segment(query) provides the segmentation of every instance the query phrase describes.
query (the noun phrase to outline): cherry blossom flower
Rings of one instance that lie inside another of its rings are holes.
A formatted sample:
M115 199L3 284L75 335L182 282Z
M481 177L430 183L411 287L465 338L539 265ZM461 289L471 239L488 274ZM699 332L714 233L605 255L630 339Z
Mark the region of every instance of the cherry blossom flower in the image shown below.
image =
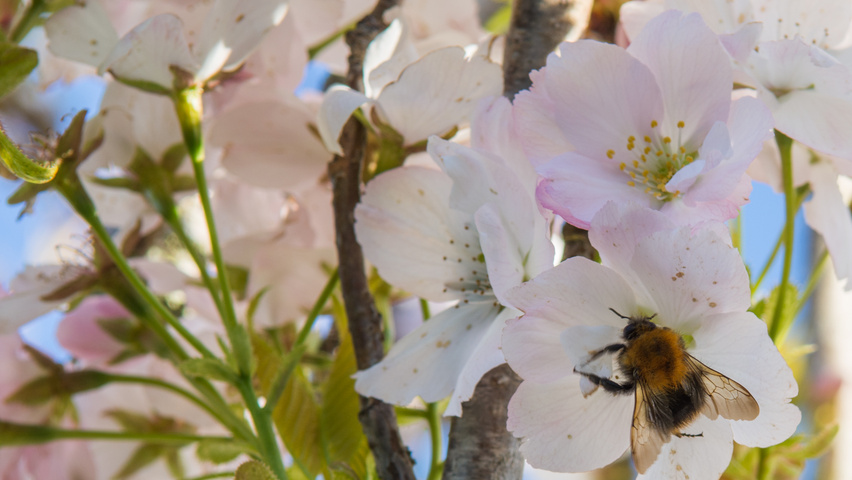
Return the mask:
M751 97L731 102L732 73L728 56L717 38L698 16L669 12L654 19L626 50L591 40L561 44L559 52L549 55L546 66L533 75L533 88L516 96L516 120L529 155L538 166L537 170L544 178L538 189L539 201L575 226L587 229L595 213L609 200L632 201L665 212L682 225L733 218L747 200L752 186L744 172L772 131L771 116L765 107Z
M804 205L806 223L823 236L839 279L848 279L852 273L852 260L847 247L852 241L852 219L837 187L838 174L852 173L852 140L847 127L852 121L852 63L842 64L838 57L848 56L852 23L852 3L826 0L805 3L791 1L722 3L693 1L662 2L629 2L623 7L621 16L629 36L635 35L649 18L667 8L698 11L721 38L737 36L751 40L736 48L727 47L738 67L737 83L754 89L756 96L772 110L777 130L814 150L817 155L795 148L793 157L795 186L809 184L814 195ZM768 183L781 192L780 181L780 162L775 145L767 145L761 157L769 160L754 169L757 179Z
M848 48L852 42L848 34L852 28L852 3L822 0L806 3L789 0L770 2L743 1L733 2L703 2L699 0L683 0L671 1L653 0L649 2L629 2L623 7L621 17L628 35L634 39L649 18L667 8L699 12L711 28L720 35L738 67L737 83L756 89L758 96L772 111L778 130L816 150L845 158L852 158L852 140L845 126L852 123L852 65L844 65L835 55ZM731 42L736 37L750 42Z
M97 365L106 364L117 357L124 350L124 346L117 340L107 333L99 322L130 318L131 314L123 307L110 297L104 296L91 296L86 298L63 318L58 327L56 335L60 345L67 350L76 358Z
M328 91L319 112L318 128L327 149L332 153L341 154L342 150L337 141L343 126L354 111L365 104L369 104L378 118L373 117L379 124L389 126L401 135L406 147L426 139L431 135L445 134L456 126L467 121L476 106L477 99L502 93L502 75L499 66L480 56L467 57L462 47L441 48L419 58L402 20L395 20L388 28L377 36L368 46L364 61L363 94L342 85L336 85Z
M357 374L356 389L362 394L397 404L408 404L417 394L427 401L436 401L451 395L445 415L461 415L461 402L470 398L481 376L504 361L500 348L500 333L506 320L518 314L504 298L505 291L553 264L553 247L548 238L549 221L539 213L534 200L535 175L527 161L509 153L501 158L485 148L466 148L432 136L427 150L442 169L403 166L386 172L371 180L356 212L356 233L367 257L389 283L431 301L457 301L456 305L431 318L396 344L381 362ZM496 138L511 133L511 110L507 99L498 99L486 110L505 121L487 124L505 127L492 133ZM489 138L484 132L477 138Z
M47 29L51 49L54 53L97 66L100 73L109 71L119 80L147 90L164 93L189 84L202 84L221 71L227 72L235 70L256 47L269 31L283 20L287 10L287 0L269 0L247 3L236 0L217 0L207 7L203 22L197 30L185 31L182 18L170 13L156 15L142 22L120 39L103 7L94 1L81 6L72 6L52 17ZM191 22L200 17L196 12L185 16Z
M798 393L792 372L768 336L765 323L751 313L748 276L737 251L709 229L680 227L662 214L639 206L610 203L593 219L590 240L599 251L603 265L576 256L507 293L509 300L525 314L507 323L502 347L510 366L524 379L509 405L508 429L522 439L521 450L531 465L549 470L577 472L599 468L619 458L630 445L635 396L633 389L618 395L608 392L574 369L620 384L617 354L592 357L593 352L624 341L622 332L629 322L620 316L651 318L658 327L668 327L683 338L687 352L698 361L743 386L759 405L759 414L751 421L732 421L709 406L702 408L696 419L677 432L688 435L664 435L660 449L651 464L637 464L641 478L717 479L725 469L732 454L732 440L751 447L764 447L781 442L793 433L800 420L800 411L788 401Z

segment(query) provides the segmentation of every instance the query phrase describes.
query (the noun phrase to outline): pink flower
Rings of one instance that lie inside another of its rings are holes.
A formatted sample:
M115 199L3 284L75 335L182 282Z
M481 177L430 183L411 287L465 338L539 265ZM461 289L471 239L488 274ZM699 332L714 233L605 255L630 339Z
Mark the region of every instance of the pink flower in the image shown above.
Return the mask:
M603 265L576 256L509 292L508 297L525 315L508 323L503 335L503 349L510 366L525 379L509 404L508 429L522 439L521 449L531 466L570 473L595 469L617 460L631 444L631 427L651 438L632 442L640 478L665 478L718 479L730 460L733 440L751 447L764 447L781 442L793 433L800 420L800 410L789 402L798 392L793 374L767 334L765 323L746 310L750 307L749 279L738 253L711 230L677 226L662 214L648 209L610 203L592 221L591 241L601 254ZM650 318L661 332L664 326L673 342L681 340L691 358L735 382L757 402L748 415L734 414L713 404L741 408L717 397L712 403L708 392L700 395L694 418L660 435L654 426L661 424L636 408L637 392L648 401L648 377L637 377L636 370L624 370L621 346L593 355L606 347L625 343L628 321L622 317ZM599 388L606 380L611 388ZM623 386L621 394L610 392ZM628 387L631 376L636 386Z
M748 199L751 187L745 171L772 130L770 112L753 98L731 101L732 72L728 55L713 32L695 15L668 12L649 23L627 50L594 41L561 44L559 52L549 55L546 67L534 73L532 89L515 97L516 120L528 152L543 178L537 193L540 202L576 226L587 229L595 213L608 201L634 202L662 211L682 225L731 219Z
M76 358L95 364L105 364L120 354L124 347L120 342L106 332L100 322L105 321L132 318L131 314L123 307L110 297L102 296L89 296L66 315L60 323L57 330L57 338L60 344Z

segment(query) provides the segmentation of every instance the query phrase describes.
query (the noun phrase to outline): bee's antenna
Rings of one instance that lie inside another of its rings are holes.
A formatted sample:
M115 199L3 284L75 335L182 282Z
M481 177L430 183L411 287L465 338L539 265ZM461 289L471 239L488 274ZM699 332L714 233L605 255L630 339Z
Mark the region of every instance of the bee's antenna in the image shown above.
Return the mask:
M610 312L611 311L619 317L626 320L631 320L631 318L627 316L623 315L618 312L613 308L609 308Z

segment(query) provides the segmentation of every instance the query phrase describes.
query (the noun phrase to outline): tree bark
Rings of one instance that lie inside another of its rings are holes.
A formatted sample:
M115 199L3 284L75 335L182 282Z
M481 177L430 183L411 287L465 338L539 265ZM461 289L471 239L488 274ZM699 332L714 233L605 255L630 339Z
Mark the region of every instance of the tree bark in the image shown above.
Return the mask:
M355 352L358 369L363 370L379 362L383 356L381 318L368 287L362 250L356 239L354 228L354 209L360 199L360 180L365 151L366 133L363 126L351 117L341 133L340 142L344 152L343 156L335 156L328 169L333 188L333 205L341 287ZM395 412L392 406L375 399L361 396L359 418L364 432L374 456L379 477L385 480L414 480L411 457L399 434ZM385 11L398 4L400 0L380 0L372 12L361 20L345 37L350 49L347 83L353 89L362 90L362 67L367 44L387 26L381 17Z
M592 0L515 0L513 7L510 29L507 35L503 61L504 79L504 95L513 100L515 94L530 87L531 83L528 73L545 65L547 56L554 50L557 45L576 29L582 30L586 28L591 10Z
M505 364L490 370L478 383L472 398L462 406L462 416L452 420L449 438L448 452L442 480L492 479L497 480L521 479L524 461L519 451L520 442L506 428L508 402L522 380ZM589 5L591 0L515 0L504 56L504 95L512 100L516 93L532 85L528 74L533 70L544 66L547 56L571 31L575 24L572 10L580 4Z

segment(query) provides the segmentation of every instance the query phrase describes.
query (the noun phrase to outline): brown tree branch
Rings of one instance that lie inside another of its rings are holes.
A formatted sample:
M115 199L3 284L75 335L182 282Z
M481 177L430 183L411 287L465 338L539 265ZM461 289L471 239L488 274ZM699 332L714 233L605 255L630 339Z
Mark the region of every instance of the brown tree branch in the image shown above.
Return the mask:
M350 331L353 341L358 369L363 370L379 362L383 356L381 318L368 287L362 250L356 239L354 228L354 209L360 199L360 180L365 151L366 133L362 125L351 117L341 133L340 142L345 155L333 157L328 169L333 188L333 201L340 280ZM400 436L393 407L378 400L361 396L359 418L375 459L378 476L385 480L414 480L411 457ZM347 83L353 89L362 90L362 67L367 44L387 26L382 17L386 10L398 4L400 0L380 0L373 11L359 22L345 37L350 49Z
M522 380L505 364L490 370L478 383L472 398L462 406L462 416L452 419L447 458L444 469L443 480L489 479L500 480L521 479L524 462L519 450L519 440L506 430L508 402ZM588 4L591 0L515 0L504 56L504 95L511 99L520 91L530 87L529 72L544 65L548 54L568 35L575 23L572 19L572 10L580 3Z

